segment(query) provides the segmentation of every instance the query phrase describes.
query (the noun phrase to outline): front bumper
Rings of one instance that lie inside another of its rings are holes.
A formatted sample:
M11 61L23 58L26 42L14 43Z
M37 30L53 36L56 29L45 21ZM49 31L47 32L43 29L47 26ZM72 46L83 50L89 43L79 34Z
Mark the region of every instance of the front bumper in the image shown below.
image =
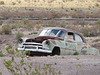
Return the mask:
M52 51L47 47L43 47L42 44L38 43L24 43L23 45L19 46L18 50L23 51L28 51L37 52L48 53L52 53Z
M46 50L40 49L30 49L18 48L18 50L23 51L28 51L39 52L48 53L52 53L52 51L48 50L44 49Z

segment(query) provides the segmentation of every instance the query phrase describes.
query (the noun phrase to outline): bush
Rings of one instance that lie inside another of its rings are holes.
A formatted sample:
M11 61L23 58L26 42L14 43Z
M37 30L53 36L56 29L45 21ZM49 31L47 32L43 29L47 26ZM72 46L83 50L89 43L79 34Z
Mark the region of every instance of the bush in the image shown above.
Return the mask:
M19 39L22 39L20 38L24 36L24 34L20 32L19 32L17 33L16 34L16 39L18 43L19 41Z
M84 36L88 37L89 35L89 30L90 32L89 28L84 29L86 28L82 29L81 32Z
M23 21L25 25L28 25L29 23L29 21L27 20L25 20Z
M79 52L76 51L73 55L79 55Z
M11 26L9 25L4 25L2 28L2 33L7 34L11 34Z
M0 53L0 57L4 57L5 56L1 51Z
M5 4L4 1L0 1L0 5L4 5Z
M16 3L14 2L12 2L12 5L16 5Z
M0 25L4 24L3 23L3 21L0 21Z
M0 70L0 75L2 75L2 72Z
M84 36L89 37L98 36L100 32L99 26L95 26L97 25L90 27L86 27L82 29L81 28L81 32Z
M99 25L100 23L100 18L96 23L96 25Z
M97 3L94 5L97 7L99 7L99 4Z

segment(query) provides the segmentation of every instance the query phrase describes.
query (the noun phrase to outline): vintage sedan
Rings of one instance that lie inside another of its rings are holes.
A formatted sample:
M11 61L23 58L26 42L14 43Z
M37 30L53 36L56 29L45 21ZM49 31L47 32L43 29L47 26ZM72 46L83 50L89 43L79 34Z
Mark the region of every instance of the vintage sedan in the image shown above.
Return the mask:
M83 36L80 34L76 32L69 29L61 28L54 27L51 27L47 28L43 29L43 30L39 35L38 37L34 38L23 38L19 40L19 46L18 50L29 51L30 51L30 53L34 55L34 54L45 55L43 54L58 55L71 55L75 54L90 55L99 55L99 50L95 48L94 48L87 44Z

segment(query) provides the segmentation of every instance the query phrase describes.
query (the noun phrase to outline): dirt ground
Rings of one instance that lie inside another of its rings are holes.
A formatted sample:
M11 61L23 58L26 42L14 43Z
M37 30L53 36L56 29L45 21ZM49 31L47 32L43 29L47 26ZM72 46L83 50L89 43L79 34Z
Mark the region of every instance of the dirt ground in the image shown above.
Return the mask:
M33 65L36 61L38 65L39 64L41 65L46 64L52 64L52 65L55 69L57 71L61 71L62 74L60 75L100 75L100 55L96 56L91 55L87 55L83 56L85 55L81 55L75 56L68 55L64 56L54 56L40 57L31 57L31 61L33 62ZM4 65L3 63L5 62L2 60L7 59L11 59L11 57L3 57L1 58L0 59L0 70L2 73L2 75L13 75ZM18 58L16 59L15 60L19 61L17 60L21 58ZM78 58L80 59L77 59Z

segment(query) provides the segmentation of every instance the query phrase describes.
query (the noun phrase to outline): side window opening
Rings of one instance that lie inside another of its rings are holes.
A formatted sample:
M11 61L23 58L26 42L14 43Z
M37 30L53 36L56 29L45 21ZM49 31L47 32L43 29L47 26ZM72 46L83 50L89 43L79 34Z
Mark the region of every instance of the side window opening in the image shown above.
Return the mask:
M74 33L70 32L68 32L68 39L73 40L75 40L74 35Z

